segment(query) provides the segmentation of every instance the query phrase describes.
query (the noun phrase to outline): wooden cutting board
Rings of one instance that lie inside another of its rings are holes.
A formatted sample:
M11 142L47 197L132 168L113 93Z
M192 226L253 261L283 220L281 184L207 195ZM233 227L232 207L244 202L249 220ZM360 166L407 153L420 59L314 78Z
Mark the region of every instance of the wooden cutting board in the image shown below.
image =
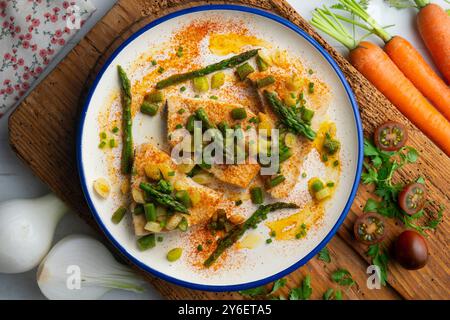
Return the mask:
M120 0L88 34L21 104L11 116L9 122L10 144L21 159L59 196L79 214L82 219L98 230L84 199L80 186L75 161L75 139L79 112L87 89L101 66L114 49L135 31L156 18L180 9L204 4L223 3L222 1L148 0ZM358 285L343 290L345 299L405 299L449 298L449 271L448 238L449 224L445 218L436 233L430 234L428 241L431 256L426 267L418 271L406 271L392 261L389 265L389 285L379 290L369 290L366 285L368 260L365 254L366 248L356 243L352 236L352 228L355 218L362 213L362 209L368 196L368 188L361 185L356 199L342 227L328 245L333 262L325 263L314 258L303 267L288 276L288 287L282 291L286 296L288 288L297 287L306 274L312 274L313 298L320 299L327 288L339 288L330 279L330 274L339 267L350 271ZM359 73L315 32L310 25L283 0L234 0L226 2L261 8L285 17L302 28L319 42L337 61L347 78L358 100L366 136L370 135L375 127L386 120L395 120L406 124L410 132L409 144L421 151L421 159L418 164L409 166L400 171L398 180L408 181L422 174L427 180L427 186L435 208L440 204L449 205L450 159L404 117ZM166 298L177 299L242 299L239 293L214 293L190 290L167 283L140 271ZM390 245L393 239L403 230L398 222L392 220L388 222L389 234L386 245Z

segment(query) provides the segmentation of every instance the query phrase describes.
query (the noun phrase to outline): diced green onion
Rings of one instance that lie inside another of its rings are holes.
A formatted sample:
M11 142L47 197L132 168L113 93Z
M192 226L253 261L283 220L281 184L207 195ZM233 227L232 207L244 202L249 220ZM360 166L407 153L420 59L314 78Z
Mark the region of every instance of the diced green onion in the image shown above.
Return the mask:
M164 236L158 236L157 239L158 242L162 242L164 238L162 237Z
M279 175L274 178L267 180L266 184L266 188L269 189L270 189L280 184L285 181L286 178L282 175Z
M138 248L142 251L147 250L151 248L155 247L156 243L155 238L155 234L149 234L138 239L137 242Z
M302 113L302 117L301 115L302 120L308 123L310 123L314 115L314 111L310 109L306 108L305 108Z
M203 251L203 247L200 243L197 247L197 251Z
M178 229L184 232L187 231L188 227L188 222L186 218L184 216L183 218L180 222L177 227L178 227Z
M106 142L105 141L101 141L98 146L101 150L102 149L106 146Z
M266 71L268 69L269 65L258 55L256 58L256 63L259 71Z
M186 89L185 85L184 87L183 85L180 89L180 92L184 92Z
M238 206L240 206L243 202L240 198L239 200L235 201L235 205Z
M176 112L181 115L181 114L185 113L185 109L183 108L180 109Z
M264 197L262 189L259 187L253 187L255 188L251 188L250 191L252 203L257 204L262 204L264 201Z
M141 106L140 109L141 112L148 115L153 116L154 116L157 114L159 107L157 104L146 102L148 101L144 101Z
M315 193L315 198L320 201L325 199L331 196L331 193L329 188L325 188L321 190L320 191Z
M235 108L231 111L231 115L232 119L237 120L242 120L246 118L247 116L247 114L245 108Z
M313 82L310 82L308 86L308 91L310 94L314 93L314 88L315 86Z
M158 69L158 73L162 74L165 70L164 68L160 66Z
M236 71L241 81L245 80L249 74L253 73L255 71L253 67L247 62L241 65L236 68Z
M318 179L316 179L312 182L311 187L312 191L316 193L323 189L324 189L324 185L322 181Z
M112 130L112 133L118 133L119 129L116 125Z
M151 62L152 66L155 66L157 64L156 60L152 60Z
M256 86L259 88L262 88L270 85L276 82L273 76L267 76L267 77L260 79L259 78L256 82Z
M119 224L125 215L127 211L127 209L125 207L121 206L116 210L112 216L111 221L115 224Z
M268 244L272 243L272 239L268 238L270 239L266 239L266 244Z
M100 138L102 139L106 139L107 138L107 134L105 132L101 132L100 134Z
M209 86L207 77L203 76L201 77L199 77L193 78L193 86L195 91L198 92L205 92L209 90Z
M179 124L178 123L175 127L175 129L179 129L183 128L183 125Z
M330 188L335 186L335 183L331 181L329 182L327 182L327 187L331 187Z
M146 95L144 99L144 100L152 103L156 103L163 102L164 100L164 95L162 91L158 90L154 90Z
M214 74L213 74L211 78L211 88L213 89L217 89L221 87L224 84L225 80L225 74L222 72L218 72Z
M180 201L180 202L184 204L184 206L188 208L192 206L192 203L188 192L184 190L180 190L175 193L175 198Z
M182 253L182 248L173 248L175 249L171 249L167 254L167 256L166 256L168 261L173 262L177 260L181 257Z
M116 146L116 142L115 139L111 139L110 138L109 143L110 148L114 148Z
M152 203L148 203L144 205L144 209L145 215L147 221L156 221L157 216L156 212L156 208L154 204Z

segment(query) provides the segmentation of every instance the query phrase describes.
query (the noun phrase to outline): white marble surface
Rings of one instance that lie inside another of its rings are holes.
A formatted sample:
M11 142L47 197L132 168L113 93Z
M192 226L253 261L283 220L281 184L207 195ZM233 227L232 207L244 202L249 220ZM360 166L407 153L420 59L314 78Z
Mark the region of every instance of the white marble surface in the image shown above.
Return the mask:
M0 201L17 198L27 198L42 195L48 192L47 187L35 177L29 169L17 158L8 145L7 114L0 121ZM393 34L401 35L410 41L425 57L429 62L429 57L419 37L415 27L415 9L397 10L389 7L381 0L371 0L369 10L373 17L385 25L396 24L388 30ZM36 283L36 270L25 273L14 275L0 274L0 299L44 299ZM98 9L93 16L84 26L77 36L53 62L40 79L44 78L47 73L62 59L79 40L110 8L117 1L113 0L91 0ZM89 234L95 236L93 231L73 213L69 213L62 220L57 229L55 242L68 234L79 233ZM145 293L139 294L116 290L110 292L105 295L104 299L157 299L161 297L150 285ZM288 0L303 17L310 19L312 9L323 4L330 5L336 1L324 0L311 1L303 0ZM450 6L443 0L435 1L446 9ZM344 54L346 53L344 48L327 38L333 44Z

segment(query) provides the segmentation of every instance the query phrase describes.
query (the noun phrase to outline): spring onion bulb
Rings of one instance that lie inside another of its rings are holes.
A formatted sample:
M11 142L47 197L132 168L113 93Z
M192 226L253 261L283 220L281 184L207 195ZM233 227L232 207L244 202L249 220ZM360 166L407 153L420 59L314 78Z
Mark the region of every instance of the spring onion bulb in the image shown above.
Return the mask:
M137 276L131 269L118 263L102 243L90 237L83 235L70 235L57 243L52 249L39 266L37 273L37 279L38 285L43 294L49 299L66 300L70 299L85 300L99 299L107 292L113 289L120 289L138 292L144 291L144 280Z
M63 215L67 210L67 206L53 194L49 194L40 198L32 199L19 199L4 202L0 204L0 273L20 273L28 271L36 267L45 256L50 248L56 226Z

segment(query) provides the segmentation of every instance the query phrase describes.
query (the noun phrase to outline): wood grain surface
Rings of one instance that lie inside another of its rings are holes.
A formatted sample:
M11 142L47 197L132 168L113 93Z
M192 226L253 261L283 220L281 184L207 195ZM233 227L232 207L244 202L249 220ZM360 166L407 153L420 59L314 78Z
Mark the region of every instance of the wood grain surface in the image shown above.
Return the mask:
M114 49L135 31L156 18L177 10L198 5L223 3L223 1L141 0L120 0L111 10L23 102L10 117L9 124L11 146L25 163L89 224L98 230L82 194L75 162L75 141L79 112L88 88L99 69ZM357 197L344 223L337 234L327 246L331 252L332 262L327 264L315 258L287 277L289 286L284 289L285 296L290 288L298 286L306 274L312 274L313 298L320 299L327 288L339 288L330 278L331 273L338 268L347 268L358 285L343 290L345 299L448 299L450 286L448 240L449 223L445 217L437 232L430 234L427 240L431 257L426 267L418 271L406 271L390 260L388 285L379 290L369 290L366 285L367 277L366 270L369 261L365 254L367 248L358 244L352 237L353 222L360 213L371 191L367 186L360 186ZM341 56L318 35L307 22L303 19L284 0L235 0L225 2L257 7L276 13L292 21L316 39L335 59L343 71L357 98L366 136L370 135L376 126L387 120L395 120L406 124L410 133L409 143L421 152L420 162L400 170L397 180L408 181L420 175L425 177L434 209L443 204L449 207L450 159L414 126L398 112L396 108ZM140 271L165 297L172 299L243 299L239 293L215 293L191 290L167 283ZM404 228L396 221L390 220L388 224L389 236L386 242L387 247Z

